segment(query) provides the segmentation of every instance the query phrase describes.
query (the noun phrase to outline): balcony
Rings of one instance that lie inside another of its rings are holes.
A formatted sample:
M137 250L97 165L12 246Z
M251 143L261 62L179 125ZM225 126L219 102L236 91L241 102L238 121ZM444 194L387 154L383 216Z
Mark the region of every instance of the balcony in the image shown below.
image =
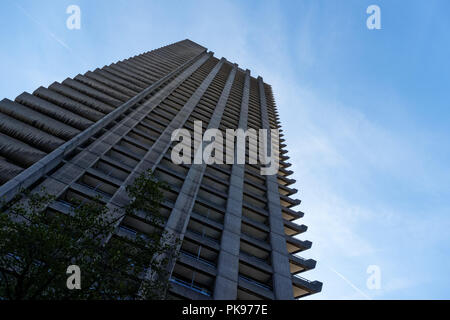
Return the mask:
M70 201L70 197L75 193L78 195L73 197L76 199L80 199L78 196L83 197L86 199L90 199L92 200L98 197L101 202L107 203L109 202L113 194L99 189L103 186L100 184L93 186L88 184L82 181L77 182L79 183L73 183L67 193L68 200ZM85 199L81 199L83 201Z
M280 200L281 206L289 208L291 208L300 204L301 202L301 200L297 199L291 199L290 197L282 195L280 195Z
M244 192L243 198L243 202L248 205L252 208L256 208L256 210L266 210L267 206L267 199L257 195L249 194L248 192Z
M283 176L279 174L278 173L277 177L279 185L286 186L288 186L293 184L297 181L295 179L291 179Z
M241 275L239 275L239 280L242 280L252 285L257 286L265 290L272 291L272 290L271 286L268 285L261 282L257 281L245 276Z
M205 246L207 246L217 251L221 250L220 249L220 245L218 240L206 237L200 233L190 230L186 230L185 237L186 237L194 241L200 242Z
M282 168L279 169L279 175L281 172L281 176L286 177L293 174L293 171L284 169ZM284 159L282 158L283 161L289 159L289 157L285 157L288 159Z
M268 217L268 213L266 208L259 208L247 202L243 202L243 206L242 211L243 209L243 215L247 216L257 221L262 223L266 223Z
M206 273L188 264L186 264L178 260L175 265L171 277L171 281L189 290L189 291L184 290L186 294L181 294L188 298L190 298L197 293L201 294L202 296L211 297L214 286L215 278L215 273ZM196 299L205 299L205 297L199 297L197 294ZM175 293L180 294L179 291Z
M227 194L211 188L206 189L205 186L202 185L198 191L197 195L198 199L203 199L206 203L211 203L214 207L225 208L227 203Z
M311 281L301 277L297 276L292 276L293 292L294 298L296 299L307 296L313 294L321 292L322 288L322 283L318 281Z
M238 279L238 299L266 299L271 300L275 299L273 291L269 288L257 282L244 276L240 275Z
M208 290L172 276L170 279L171 284L170 291L175 294L186 298L190 298L194 300L207 300L211 299L212 292Z
M279 163L281 168L282 167L284 169L286 169L292 166L292 164L291 163L280 160Z
M301 218L304 216L304 213L299 211L295 211L286 207L282 207L282 214L284 219L288 221L290 221Z
M89 170L95 170L102 173L108 177L112 177L120 182L120 185L128 177L132 170L127 165L113 159L107 156L103 156L95 165L94 167Z
M181 250L180 253L182 255L190 259L193 259L199 262L214 268L216 267L216 264L199 256L197 256L189 252Z
M295 275L315 268L316 264L316 261L312 259L306 259L290 254L289 256L290 270L292 275Z
M269 257L270 257L271 247L266 243L262 243L254 241L251 240L253 239L245 239L249 237L241 237L240 248L240 252L249 255L249 256L258 258L264 261L268 261Z
M196 259L205 264L211 266L215 268L216 266L216 262L218 258L218 251L206 246L201 242L193 241L185 237L183 240L180 252L181 253Z
M210 227L214 228L218 230L223 230L223 221L218 219L211 219L214 218L218 218L213 215L201 214L194 211L192 211L191 214L191 219L198 221ZM218 216L223 218L223 215Z
M135 239L137 235L138 234L136 230L133 229L123 225L121 225L116 231L116 235L120 237L132 239Z
M266 226L264 225L260 228L259 224L250 222L251 223L246 222L250 219L246 218L248 219L243 219L241 225L241 233L245 234L255 239L260 241L267 242L268 240L270 229Z
M254 213L252 214L245 210L243 210L242 215L242 222L264 231L268 233L270 232L270 228L267 224L268 220L266 216L262 216L258 214Z
M297 224L290 221L284 220L284 228L285 234L289 236L293 236L306 232L307 228L307 226L302 224L302 225Z
M279 189L280 195L286 196L290 196L295 194L299 191L297 189L291 188L290 188L286 186L279 185Z
M257 249L271 252L271 246L268 241L263 241L255 238L244 233L241 233L241 242L243 242L251 246L251 248L255 248L254 250L259 250ZM250 253L252 253L253 249ZM253 255L257 256L256 254Z
M211 262L207 260L195 255L185 251L180 251L180 254L177 260L177 263L181 263L181 264L185 265L194 270L197 270L205 274L215 278L217 274L216 270L216 266Z
M290 254L294 254L311 248L312 244L312 242L308 241L304 241L294 238L290 236L286 236L286 240L287 250Z
M258 268L268 273L272 273L273 271L272 266L268 263L269 258L264 259L253 256L251 254L241 251L239 257L240 261L244 262L249 265L253 267Z
M116 161L129 170L133 170L133 169L139 161L141 157L133 153L132 151L125 147L118 144L114 146L104 155Z

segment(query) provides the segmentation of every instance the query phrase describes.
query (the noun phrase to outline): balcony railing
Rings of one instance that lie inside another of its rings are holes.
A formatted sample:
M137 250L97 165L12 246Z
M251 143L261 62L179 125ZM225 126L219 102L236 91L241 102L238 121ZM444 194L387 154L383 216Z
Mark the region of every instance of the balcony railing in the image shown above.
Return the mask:
M137 231L128 227L124 226L125 225L120 225L119 227L119 231L124 233L133 238L135 238L137 235Z
M71 203L62 199L57 199L56 202L69 209L73 209L76 207Z
M209 220L220 224L223 225L223 223L224 215L221 213L219 213L221 217L220 218L214 217L213 218L211 214L209 209L206 214L202 212L202 213L196 211L192 211L192 213L205 218Z
M242 275L238 275L240 276L238 277L244 281L262 288L266 290L272 291L272 287L268 285L264 284L260 282L247 277Z
M178 284L186 288L190 289L203 295L211 297L211 292L208 290L195 285L193 283L189 283L183 280L177 278L173 276L171 276L170 281Z
M251 259L253 259L259 262L261 262L265 264L269 264L267 259L263 259L255 256L251 254L241 250L240 253L247 257Z
M184 255L185 256L189 257L198 261L209 266L216 267L216 264L212 262L200 257L188 252L184 251L185 250L180 250L180 254Z
M95 192L108 198L112 197L110 196L112 195L108 193L99 189L103 184L104 183L100 183L95 187L92 186L80 181L78 184L91 190Z
M198 235L203 238L214 242L219 243L219 240L211 237L203 233L201 233L197 231L190 229L187 230L189 231L197 235Z
M312 284L314 282L312 281L307 279L300 276L296 274L295 276L294 274L294 277L302 280Z

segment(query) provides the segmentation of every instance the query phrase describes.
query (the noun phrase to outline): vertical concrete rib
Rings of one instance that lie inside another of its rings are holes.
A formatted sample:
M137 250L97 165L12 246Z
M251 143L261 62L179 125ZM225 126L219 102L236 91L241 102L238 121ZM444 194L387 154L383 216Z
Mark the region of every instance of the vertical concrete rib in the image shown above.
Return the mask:
M219 254L217 269L217 276L215 281L214 294L214 299L219 300L235 300L237 297L237 293L239 266L240 236L242 215L243 189L245 169L245 164L241 164L233 163L231 172L230 181L223 231L221 239L221 250ZM250 71L247 69L244 86L240 112L239 129L247 130L250 83ZM237 156L237 148L234 148L235 155L234 160Z
M203 162L202 164L192 164L189 170L185 180L178 196L166 225L165 229L172 234L176 235L178 238L183 239L196 198L204 173L207 164ZM235 77L237 70L237 65L234 66L229 75L226 83L216 106L207 128L210 129L218 129L221 121L222 117ZM207 143L202 141L201 148L199 147L195 152L202 152ZM173 264L170 268L173 269Z
M225 60L221 59L203 81L183 107L164 130L140 162L136 166L133 171L111 199L111 203L120 207L129 202L130 200L126 191L126 186L130 184L143 172L149 169L154 170L169 148L171 144L171 138L172 132L176 129L182 128L192 112L223 65Z
M266 175L267 197L267 203L269 215L270 231L270 241L272 249L271 256L273 271L273 288L275 299L288 300L293 300L293 290L290 270L289 261L284 232L284 228L278 186L277 176L276 175ZM263 79L258 77L259 92L260 98L261 118L262 128L270 131L270 126L268 118L267 104L266 99Z

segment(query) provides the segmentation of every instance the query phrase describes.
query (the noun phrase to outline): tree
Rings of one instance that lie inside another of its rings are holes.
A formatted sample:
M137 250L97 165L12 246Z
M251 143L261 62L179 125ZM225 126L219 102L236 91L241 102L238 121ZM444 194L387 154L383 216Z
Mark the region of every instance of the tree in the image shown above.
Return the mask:
M157 261L154 256L166 256L170 258L175 247L162 240L165 235L162 226L163 220L158 211L163 197L162 189L168 188L167 184L158 181L149 170L139 176L133 183L126 188L131 202L119 212L111 212L98 198L84 202L78 202L68 214L48 210L48 205L55 201L55 197L43 191L26 195L26 201L20 200L8 205L0 215L0 299L12 300L85 299L163 299L168 285L168 274L165 265L167 261ZM113 235L118 223L125 215L138 217L153 227L153 231L145 234L138 234L134 237L121 237ZM76 272L78 266L81 273L81 289L69 290L72 275L66 273L71 265L69 272Z

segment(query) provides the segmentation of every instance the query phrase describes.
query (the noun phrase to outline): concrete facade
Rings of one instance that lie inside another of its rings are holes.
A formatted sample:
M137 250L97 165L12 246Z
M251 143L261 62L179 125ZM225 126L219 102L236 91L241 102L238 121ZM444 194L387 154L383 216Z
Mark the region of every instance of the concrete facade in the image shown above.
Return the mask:
M296 236L306 231L307 227L294 223L304 214L291 209L301 202L290 197L298 191L288 187L296 181L290 179L283 135L279 134L280 149L277 155L281 163L277 175L260 175L260 164L174 164L170 157L174 142L170 141L174 130L182 128L194 133L194 121L203 121L203 129L216 128L223 132L227 129L281 129L271 88L261 77L254 78L248 70L244 70L223 58L219 60L205 48L189 40L184 40L52 85L48 88L41 87L31 94L23 93L14 102L4 99L0 104L0 196L8 202L23 188L38 192L43 187L59 199L48 208L60 212L70 212L72 199L88 199L98 195L109 208L119 211L129 201L125 189L143 170L152 169L157 177L170 185L171 190L166 192L161 214L166 218L165 229L180 237L179 257L171 266L171 297L185 299L293 299L320 292L322 285L319 281L309 281L297 275L315 267L316 261L302 259L298 253L311 247L311 242L299 240ZM132 237L149 229L139 217L127 216L118 223L114 237ZM198 147L194 153L203 151Z

